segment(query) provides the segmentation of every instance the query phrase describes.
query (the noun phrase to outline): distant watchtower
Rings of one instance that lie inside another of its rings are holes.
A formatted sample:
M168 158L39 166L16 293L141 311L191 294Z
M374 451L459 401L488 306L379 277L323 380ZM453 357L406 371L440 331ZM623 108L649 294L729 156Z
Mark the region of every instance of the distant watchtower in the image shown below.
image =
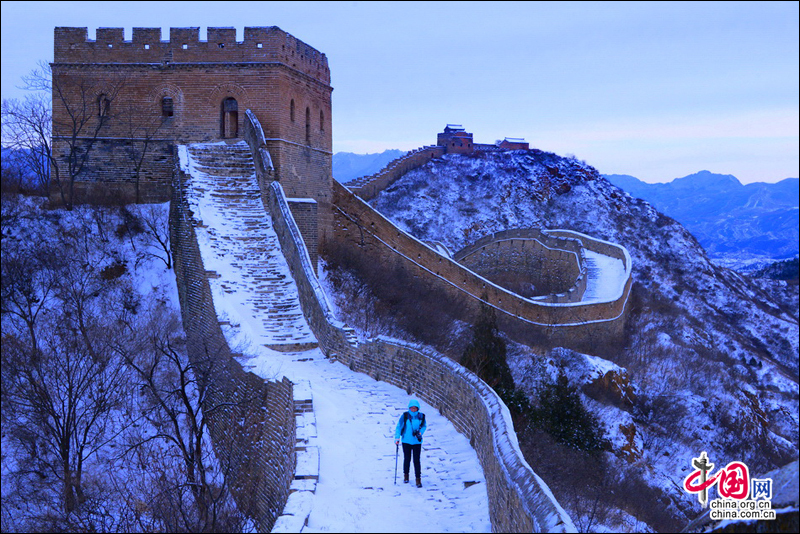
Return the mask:
M314 198L323 212L330 203L332 187L332 137L330 73L325 55L276 27L245 27L243 42L237 42L235 28L208 28L206 41L199 40L199 27L171 28L168 42L161 40L161 28L133 28L132 41L123 40L123 28L97 28L95 41L87 39L87 28L56 27L54 35L53 90L53 147L62 179L69 168L75 177L74 202L161 202L169 199L176 144L223 141L241 138L247 108L260 120L276 174L288 197Z
M473 149L473 134L466 132L462 125L456 124L447 124L443 132L437 134L437 145L444 147L446 153L470 153Z

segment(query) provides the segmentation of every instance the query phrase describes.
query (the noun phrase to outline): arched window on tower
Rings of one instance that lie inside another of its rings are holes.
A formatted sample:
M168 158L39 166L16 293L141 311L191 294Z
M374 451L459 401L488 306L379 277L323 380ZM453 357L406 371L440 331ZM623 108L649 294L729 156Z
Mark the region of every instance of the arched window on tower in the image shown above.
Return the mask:
M106 94L100 94L97 101L98 107L98 116L102 118L106 118L109 116L110 112L111 101Z
M290 106L290 118L291 122L295 122L295 103L294 99L291 99Z
M162 117L168 118L173 116L174 110L173 99L166 96L162 98Z
M324 131L324 114L322 110L320 110L319 117L319 127L320 131Z
M310 108L306 107L306 118L305 137L306 143L310 143L310 120L311 122L310 113Z
M238 104L235 98L230 97L223 99L221 109L221 134L224 139L234 138L238 137Z

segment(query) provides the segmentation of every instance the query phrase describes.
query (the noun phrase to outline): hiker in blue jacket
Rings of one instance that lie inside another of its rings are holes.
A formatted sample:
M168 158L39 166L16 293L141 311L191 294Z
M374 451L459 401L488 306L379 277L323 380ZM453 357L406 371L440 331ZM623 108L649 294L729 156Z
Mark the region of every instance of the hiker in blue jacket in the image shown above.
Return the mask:
M415 475L416 473L416 486L421 489L421 465L420 461L422 442L422 437L427 427L424 413L419 411L420 405L417 400L411 399L408 405L408 411L402 414L397 424L395 435L396 445L402 441L404 460L403 465L404 479L404 483L409 483L409 476L411 456L413 452Z

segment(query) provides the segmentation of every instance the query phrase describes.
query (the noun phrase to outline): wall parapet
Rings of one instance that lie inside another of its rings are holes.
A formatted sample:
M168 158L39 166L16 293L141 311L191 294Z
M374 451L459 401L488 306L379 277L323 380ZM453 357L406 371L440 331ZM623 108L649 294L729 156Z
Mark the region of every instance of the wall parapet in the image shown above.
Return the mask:
M374 199L379 193L405 174L410 171L423 165L432 159L443 156L446 148L434 145L417 148L394 160L375 174L358 178L348 183L346 187L364 200Z
M275 172L271 157L267 147L265 135L260 123L253 112L249 109L246 109L245 114L244 129L244 133L243 137L249 146L254 159L256 174L259 184L272 182Z
M87 27L56 27L54 33L54 63L130 63L151 64L210 63L281 63L330 84L330 73L326 55L275 26L267 27L245 27L243 41L237 41L237 31L235 27L207 27L207 40L200 40L200 27L178 27L169 29L169 40L161 40L161 27L145 28L132 28L132 40L124 40L124 28L96 28L96 40L89 40Z
M544 303L573 302L580 302L583 298L587 285L587 268L585 254L581 240L574 236L554 235L550 230L534 228L521 228L500 231L484 236L476 241L453 254L453 259L459 263L469 267L467 259L482 252L489 246L508 243L532 241L536 243L545 250L566 252L568 256L574 257L577 267L577 273L574 277L574 281L566 291L556 294L528 297L531 300Z
M269 531L286 504L296 465L296 426L294 413L293 384L284 376L282 380L267 381L243 369L233 356L220 325L194 227L193 217L185 193L185 184L189 178L176 165L173 183L173 195L170 205L170 236L188 356L197 378L207 391L202 407L207 419L215 454L224 472L232 494L240 510L255 521L259 531Z

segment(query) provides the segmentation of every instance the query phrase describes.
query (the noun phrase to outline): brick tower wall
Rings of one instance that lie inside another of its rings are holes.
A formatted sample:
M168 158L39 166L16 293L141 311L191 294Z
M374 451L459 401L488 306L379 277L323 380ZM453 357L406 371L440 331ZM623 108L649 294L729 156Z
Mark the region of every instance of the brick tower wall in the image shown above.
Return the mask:
M325 55L276 27L247 27L242 42L237 42L235 28L209 28L206 42L199 39L199 28L170 28L170 41L162 41L160 28L133 28L132 41L123 40L123 28L98 28L95 41L87 38L87 28L55 28L53 74L53 114L54 148L63 180L68 166L67 157L73 145L89 152L86 164L77 179L76 201L97 199L117 202L169 200L171 172L168 162L172 144L223 140L223 100L236 99L236 115L228 123L228 136L242 137L246 109L250 109L261 122L275 168L275 175L290 197L312 198L328 206L331 198L332 133L330 73ZM76 132L71 120L77 109L85 125ZM107 115L101 127L100 119L101 99L108 99ZM164 97L172 99L172 116L166 115L162 104ZM144 160L137 178L133 161ZM139 189L147 189L147 196L136 198L137 182ZM77 132L78 143L68 141Z

